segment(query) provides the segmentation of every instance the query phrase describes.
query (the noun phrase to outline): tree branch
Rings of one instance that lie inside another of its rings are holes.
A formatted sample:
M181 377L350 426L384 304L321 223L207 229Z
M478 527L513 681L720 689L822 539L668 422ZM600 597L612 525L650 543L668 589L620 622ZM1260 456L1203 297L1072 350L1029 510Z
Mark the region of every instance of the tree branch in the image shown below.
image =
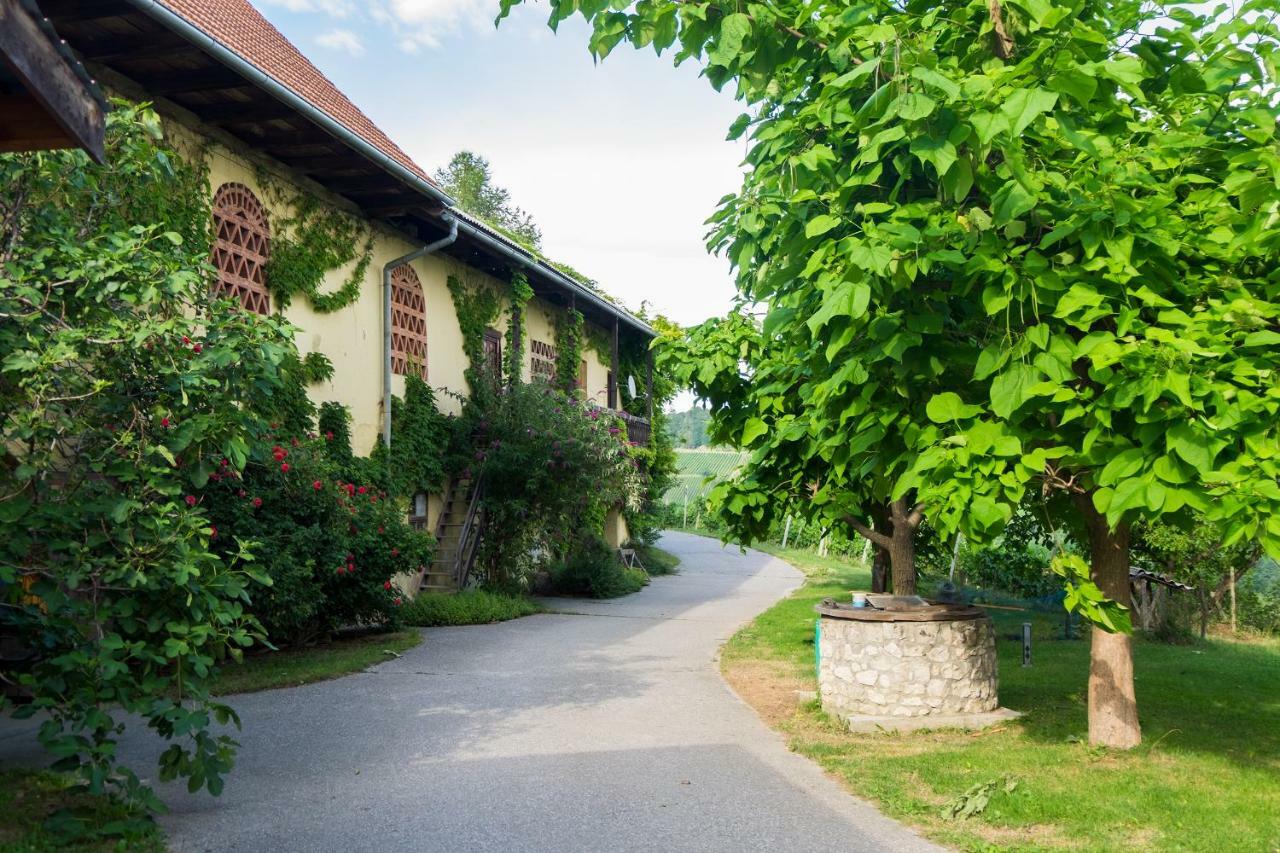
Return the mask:
M988 0L988 8L995 33L994 51L998 57L1006 60L1011 58L1016 46L1006 27L1003 17L1000 0Z
M912 509L906 519L906 523L912 531L919 527L923 520L924 505L918 502Z
M847 515L844 518L845 523L854 529L857 533L873 543L883 548L888 549L891 544L891 539L884 534L876 531L872 529L854 517Z

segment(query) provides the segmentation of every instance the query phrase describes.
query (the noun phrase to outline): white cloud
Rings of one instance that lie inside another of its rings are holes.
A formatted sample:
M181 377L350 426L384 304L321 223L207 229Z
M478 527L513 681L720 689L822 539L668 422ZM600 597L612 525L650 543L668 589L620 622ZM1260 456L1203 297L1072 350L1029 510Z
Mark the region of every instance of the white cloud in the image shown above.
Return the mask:
M365 49L360 39L354 32L345 29L335 28L318 36L315 41L321 46L345 52L354 57L362 55Z
M390 20L400 37L398 43L402 50L413 54L419 47L435 48L440 46L442 38L465 27L477 33L491 33L497 5L487 0L381 0L379 12Z
M319 12L333 17L346 18L352 11L352 0L264 0L269 5L278 6L290 12Z

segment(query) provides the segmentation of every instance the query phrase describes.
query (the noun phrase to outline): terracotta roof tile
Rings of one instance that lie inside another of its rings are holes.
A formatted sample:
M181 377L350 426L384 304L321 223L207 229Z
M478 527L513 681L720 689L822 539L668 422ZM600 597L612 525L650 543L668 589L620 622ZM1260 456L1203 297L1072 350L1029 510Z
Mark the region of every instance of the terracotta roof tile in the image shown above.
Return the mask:
M321 110L416 175L426 180L431 178L329 80L285 37L246 0L159 0L166 6Z

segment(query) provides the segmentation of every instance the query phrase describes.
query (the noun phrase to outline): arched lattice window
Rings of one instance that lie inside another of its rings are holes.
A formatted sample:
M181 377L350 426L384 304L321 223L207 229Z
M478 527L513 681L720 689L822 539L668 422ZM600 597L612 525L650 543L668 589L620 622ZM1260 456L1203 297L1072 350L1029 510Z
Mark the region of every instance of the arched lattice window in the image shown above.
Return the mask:
M419 278L410 266L403 263L392 270L391 280L392 288L392 321L391 325L392 341L392 368L395 373L405 375L415 375L425 380L427 375L427 348L425 299Z
M262 205L250 189L240 183L226 183L216 191L213 206L215 237L212 261L218 272L217 287L220 293L235 297L246 309L262 314L270 313L270 302L265 277L265 268L270 252L270 235L268 221Z

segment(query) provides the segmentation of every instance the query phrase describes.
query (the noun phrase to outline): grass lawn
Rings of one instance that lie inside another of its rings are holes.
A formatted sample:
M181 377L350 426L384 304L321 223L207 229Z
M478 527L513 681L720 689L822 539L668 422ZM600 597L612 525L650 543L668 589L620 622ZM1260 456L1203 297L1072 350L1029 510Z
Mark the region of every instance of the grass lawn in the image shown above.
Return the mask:
M653 576L672 574L680 562L679 557L656 546L639 545L634 548L641 563L649 574Z
M213 695L225 695L301 685L329 679L363 670L375 664L389 660L393 655L417 645L421 640L421 634L416 629L391 633L371 634L337 639L332 642L246 656L243 664L228 664L221 669L211 688Z
M70 776L46 771L19 769L0 770L0 851L7 853L43 853L47 851L79 851L83 853L104 853L117 850L135 853L163 853L166 849L162 834L152 821L134 818L124 807L112 800L67 791L72 783ZM67 836L45 827L45 822L54 813L65 809L67 818L98 829L100 834L111 834L110 840L70 842Z
M890 815L916 826L936 840L967 850L1018 849L1280 851L1280 642L1214 640L1190 646L1170 646L1140 640L1136 645L1136 680L1144 743L1126 754L1088 747L1085 741L1088 640L1063 640L1061 615L992 610L998 638L1001 705L1026 712L1021 720L981 732L936 731L905 735L853 735L795 692L815 690L812 606L822 598L869 586L869 574L836 558L820 559L806 552L776 552L806 572L808 584L737 633L724 648L721 664L728 680L770 723L785 733L793 750L810 757ZM986 810L973 818L947 821L939 811L974 785L999 782ZM1033 667L1021 667L1020 625L1033 622ZM1011 792L1004 791L1005 777L1018 782Z
M402 617L407 624L426 627L486 624L505 621L541 612L545 609L536 602L524 596L510 595L478 589L472 589L449 594L422 592L402 609Z

